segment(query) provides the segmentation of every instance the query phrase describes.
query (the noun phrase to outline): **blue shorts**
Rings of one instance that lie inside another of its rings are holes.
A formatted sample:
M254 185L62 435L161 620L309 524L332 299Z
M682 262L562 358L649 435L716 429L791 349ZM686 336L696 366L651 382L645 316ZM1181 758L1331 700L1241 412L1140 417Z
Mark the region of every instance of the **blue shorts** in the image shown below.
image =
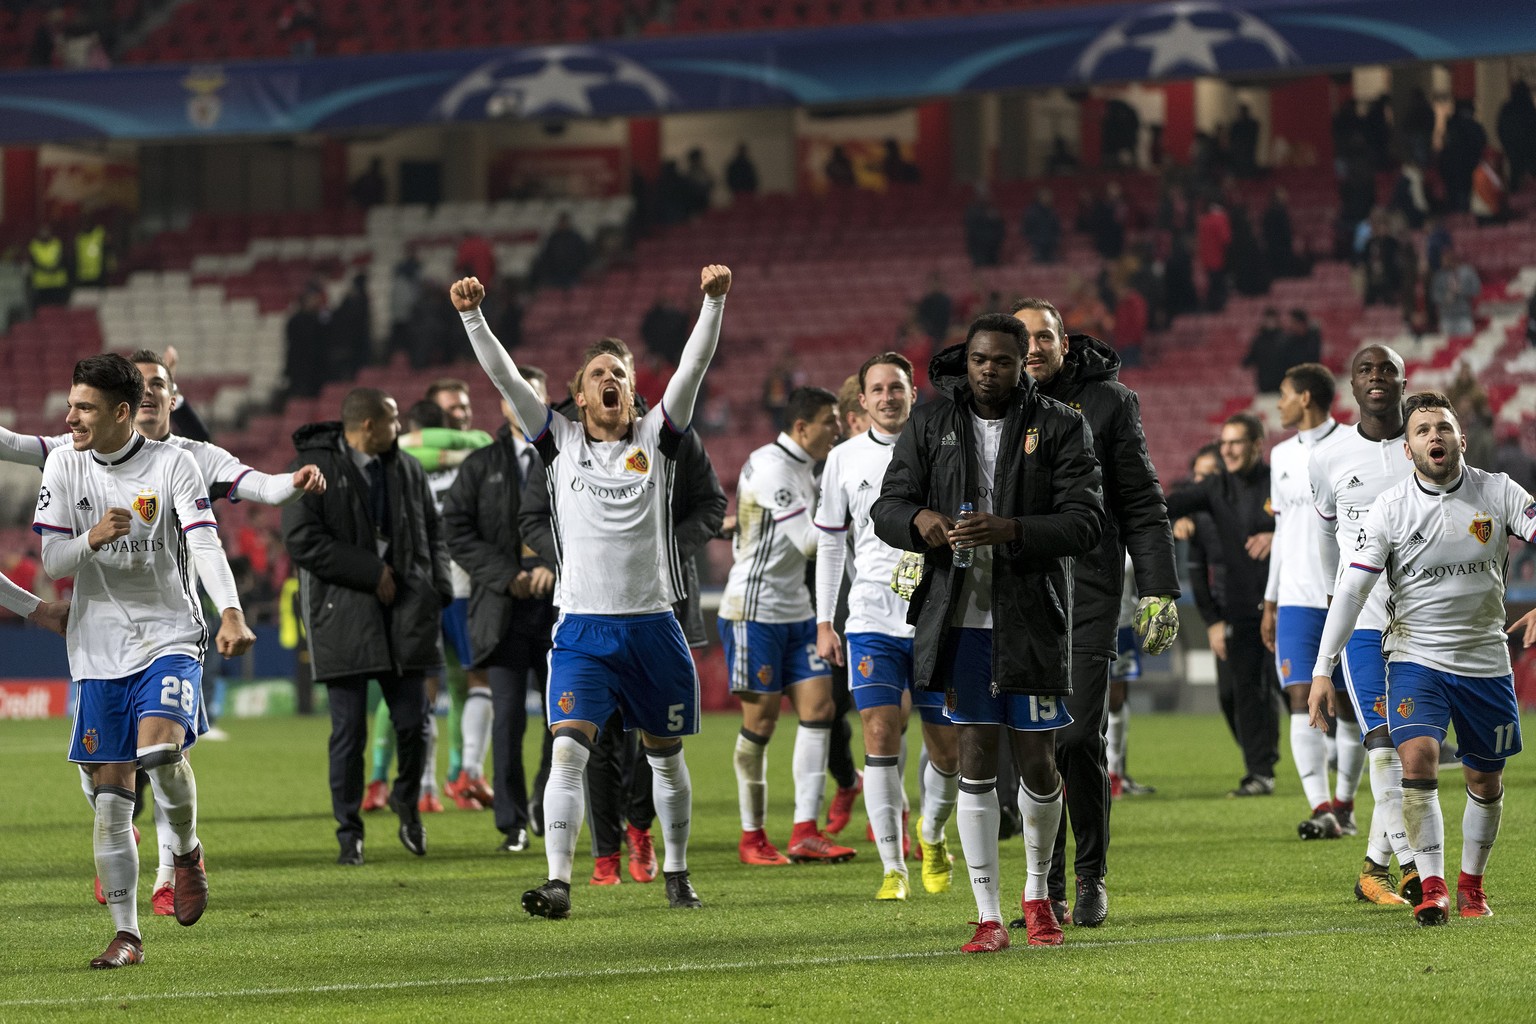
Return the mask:
M729 670L730 690L735 693L778 693L807 679L831 675L830 666L816 654L817 629L814 618L792 623L770 624L747 620L735 621L720 618L718 625L726 664Z
M1276 619L1276 667L1281 686L1310 685L1328 609L1299 606L1279 606ZM1340 673L1335 670L1335 682L1339 681Z
M473 658L470 637L468 617L468 598L456 598L441 612L441 624L444 641L456 652L460 666L470 666Z
M1454 674L1414 663L1398 661L1387 665L1391 737L1395 745L1417 736L1441 740L1446 736L1448 723L1454 723L1461 759L1466 766L1480 772L1502 771L1506 758L1522 750L1519 709L1511 674L1498 677L1474 677Z
M914 641L910 638L899 638L877 633L851 633L846 636L850 691L855 707L861 711L877 707L900 706L903 694L910 693L912 707L918 711L924 723L946 725L943 694L913 688L913 663Z
M1071 724L1073 720L1066 707L1065 697L1012 694L992 695L992 630L958 628L950 630L946 642L950 688L946 695L946 715L956 725L1002 724L1017 731L1052 731Z
M1386 664L1381 648L1381 632L1377 630L1355 630L1347 643L1342 661L1346 688L1356 712L1356 717L1362 736L1374 729L1388 724L1387 715L1388 710Z
M639 616L609 616L562 614L555 627L549 661L547 700L548 723L552 726L571 721L589 722L600 729L617 709L621 712L625 730L637 728L658 737L695 735L699 730L700 688L691 653L675 616L669 611Z
M1131 682L1140 678L1142 671L1139 647L1134 628L1130 626L1121 626L1117 632L1117 656L1111 666L1110 677L1113 681Z
M69 760L76 763L103 764L131 763L137 761L139 722L148 717L170 718L184 727L183 750L195 743L202 717L201 662L187 655L166 655L132 676L113 679L80 679L77 704Z

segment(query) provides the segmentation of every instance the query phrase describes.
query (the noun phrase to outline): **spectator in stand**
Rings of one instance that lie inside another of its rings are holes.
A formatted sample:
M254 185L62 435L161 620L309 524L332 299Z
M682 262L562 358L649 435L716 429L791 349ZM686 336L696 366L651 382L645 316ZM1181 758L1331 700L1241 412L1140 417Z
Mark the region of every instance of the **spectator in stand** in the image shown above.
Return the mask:
M1475 270L1461 259L1454 249L1448 249L1443 253L1441 269L1431 279L1431 298L1436 308L1441 330L1452 338L1470 336L1475 330L1473 305L1481 292L1481 282Z
M689 201L690 213L694 215L705 212L710 208L713 190L716 183L714 176L706 166L702 149L694 146L687 154L684 174L689 187Z
M1114 345L1121 358L1122 367L1135 367L1140 365L1149 322L1149 307L1146 299L1137 289L1128 285L1117 286L1115 298L1113 336Z
M1267 294L1271 281L1267 258L1254 233L1251 220L1245 208L1238 204L1229 215L1232 235L1229 251L1228 261L1234 289L1241 295L1251 297Z
M483 281L496 281L496 260L494 250L489 240L483 235L476 232L469 232L462 237L456 252L454 264L456 273L461 276L474 276ZM565 215L561 214L561 223L565 222Z
M674 160L669 159L662 162L655 190L656 220L662 224L676 224L686 222L693 214L692 185Z
M277 26L280 39L288 45L291 57L313 57L318 50L322 24L311 0L295 0L283 8L279 15Z
M1111 332L1113 324L1108 308L1099 295L1093 283L1078 278L1069 290L1070 302L1062 312L1062 320L1066 331L1072 334L1086 334L1103 338Z
M690 320L688 314L674 303L664 294L660 294L641 320L640 332L647 352L656 354L672 367L676 368L690 331Z
M1199 219L1197 227L1197 252L1199 263L1206 274L1207 282L1205 306L1209 311L1220 312L1225 308L1228 292L1228 250L1232 240L1231 222L1225 210L1218 201L1211 199L1206 202L1206 207Z
M1140 128L1140 119L1136 109L1122 99L1114 98L1106 102L1103 113L1101 134L1104 166L1108 168L1134 168L1138 165L1137 152Z
M1041 189L1036 194L1034 200L1024 212L1021 222L1021 233L1030 248L1034 262L1041 264L1055 263L1059 257L1062 229L1060 219L1053 205L1053 193L1048 189Z
M1194 257L1186 234L1176 232L1170 236L1164 274L1167 316L1170 321L1180 314L1197 310L1199 306L1199 300L1194 280Z
M286 351L285 371L288 382L287 390L289 398L312 398L318 396L326 380L328 352L327 343L326 302L324 290L312 283L304 289L294 313L289 317L285 329Z
M1282 375L1291 368L1302 363L1320 363L1322 345L1320 329L1312 322L1305 309L1296 306L1290 310L1288 315L1281 371Z
M798 360L792 351L783 355L777 360L764 385L762 406L770 415L776 427L781 430L785 429L790 425L783 422L784 412L787 406L789 395L800 385L803 374L798 365Z
M1408 160L1421 168L1428 166L1432 151L1432 142L1436 119L1434 109L1422 87L1416 86L1412 89L1401 123L1402 136Z
M1468 465L1492 466L1494 457L1494 418L1490 398L1466 360L1460 360L1457 367L1457 373L1444 393L1451 402L1461 426L1465 443L1464 454Z
M1253 368L1255 376L1255 390L1261 394L1277 393L1287 368L1287 334L1282 331L1278 310L1273 306L1263 309L1260 325L1250 341L1249 347L1241 365Z
M1391 142L1392 136L1390 96L1386 94L1381 94L1369 104L1362 122L1362 127L1365 143L1371 159L1372 172L1384 170L1391 166Z
M1527 175L1536 171L1536 104L1533 100L1531 89L1524 79L1518 79L1511 84L1508 99L1501 105L1496 122L1497 134L1509 163L1509 192L1517 192Z
M494 293L490 292L480 306L487 322L495 332L498 340L509 353L521 346L524 340L522 324L524 309L522 298L522 284L516 279L508 277L503 279Z
M30 281L34 305L64 305L69 300L71 280L63 240L54 233L52 225L45 221L40 226L36 235L27 246L30 266Z
M351 380L365 366L373 361L372 340L371 302L368 295L366 274L360 273L354 276L347 292L332 315L327 346L330 368L329 380Z
M350 196L354 204L364 209L385 203L387 196L387 189L380 158L376 157L371 159L367 169L352 182L349 189Z
M1229 130L1229 143L1232 172L1239 177L1252 177L1258 174L1257 153L1260 131L1260 122L1253 117L1248 104L1239 104L1237 114Z
M998 266L1001 248L1006 236L1006 227L1001 215L993 204L984 184L978 183L975 197L964 213L964 231L967 251L974 267Z
M533 275L537 284L569 289L576 283L591 259L591 247L585 238L573 228L568 214L562 212L554 228L547 237L533 265Z
M405 253L392 269L390 285L390 333L387 347L389 355L410 349L409 328L412 312L421 284L421 265L414 245L408 244Z
M1446 189L1448 207L1453 211L1464 212L1469 210L1472 191L1472 178L1487 144L1487 134L1484 128L1476 121L1471 100L1461 99L1456 101L1454 111L1445 124L1440 160L1440 173Z
M58 63L62 53L67 22L67 12L61 7L54 7L48 13L47 19L37 25L28 54L28 66L36 68L53 67Z
M1377 209L1369 220L1369 235L1362 257L1364 280L1364 301L1366 305L1393 305L1399 303L1402 284L1400 242L1390 228L1385 210Z
M91 218L90 224L79 229L74 236L74 284L79 287L104 287L116 265L109 235L102 214L98 213Z
M883 174L888 185L917 184L920 179L920 171L916 164L906 159L902 154L899 143L893 138L887 138L884 143L885 153L882 163Z
M1272 190L1269 202L1263 213L1261 230L1265 254L1268 264L1270 276L1275 279L1303 276L1310 270L1296 254L1295 249L1292 222L1286 189L1278 186Z
M944 287L941 275L936 270L930 277L928 291L917 302L914 315L917 324L936 346L942 345L947 337L953 319L954 302Z
M1445 253L1452 248L1453 240L1443 221L1437 217L1431 217L1427 223L1427 229L1425 239L1425 259L1428 270L1433 274L1441 269Z
M1473 175L1470 211L1480 225L1485 225L1506 222L1512 217L1508 206L1508 196L1499 170L1501 159L1497 150L1487 147Z
M729 190L735 198L755 196L759 187L759 174L748 152L746 143L740 143L736 152L726 169L726 183Z
M1094 202L1089 215L1090 231L1096 251L1105 260L1118 259L1124 249L1128 211L1119 183L1112 180L1105 185L1104 191Z
M1429 215L1429 203L1424 187L1423 172L1419 165L1411 161L1405 161L1400 168L1389 202L1389 208L1392 212L1401 214L1410 228L1417 230L1423 227Z
M1080 163L1076 155L1071 152L1065 138L1058 133L1053 137L1046 163L1046 174L1050 176L1060 176L1073 173L1080 169Z
M846 152L841 145L834 145L823 169L824 175L829 185L835 188L853 188L856 182L854 167Z

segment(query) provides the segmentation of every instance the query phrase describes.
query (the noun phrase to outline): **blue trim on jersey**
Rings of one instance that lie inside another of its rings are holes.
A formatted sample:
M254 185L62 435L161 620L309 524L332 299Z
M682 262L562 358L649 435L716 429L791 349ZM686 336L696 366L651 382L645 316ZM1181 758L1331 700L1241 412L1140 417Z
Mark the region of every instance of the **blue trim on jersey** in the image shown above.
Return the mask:
M658 402L665 425L675 434L681 436L686 434L691 428L691 423L679 426L671 417L663 402Z
M1495 677L1472 677L1439 670L1413 662L1397 661L1388 663L1389 727L1393 743L1399 745L1412 738L1427 737L1438 741L1446 735L1448 725L1453 723L1463 764L1476 771L1495 772L1502 770L1507 759L1523 749L1520 727L1520 712L1511 674Z
M209 527L217 529L218 525L216 521L211 520L207 521L200 521L189 524L182 528L183 535L194 529L202 527Z
M547 409L546 415L546 419L541 430L537 435L530 437L524 432L525 439L531 444L536 444L550 433L550 429L553 417L553 409Z
M226 497L226 500L232 504L238 503L242 500L237 495L238 487L245 476L255 471L253 468L248 468L240 473L229 486Z
M847 525L841 526L825 526L815 522L816 527L821 530L828 533L844 533L848 529Z
M951 687L946 694L946 716L956 725L1005 725L1016 731L1053 731L1071 724L1073 720L1066 707L1064 697L992 693L992 630L971 628L951 628L945 642L948 656L948 675Z
M1385 657L1381 649L1382 635L1380 630L1357 629L1351 635L1346 645L1341 662L1347 691L1355 708L1357 720L1362 736L1379 727L1387 725L1387 681Z
M35 533L41 535L44 530L57 533L71 537L75 536L74 529L56 526L49 524L34 522L32 528Z
M79 679L78 696L69 760L78 763L105 764L136 762L139 724L146 717L165 717L184 726L183 750L195 743L202 721L202 666L200 660L184 654L164 655L136 674L113 679Z
M1383 571L1382 567L1375 567L1360 563L1351 562L1349 568L1358 569L1371 574L1378 574Z
M770 516L775 523L781 523L792 519L798 516L806 513L807 509L802 507L792 512L781 517Z

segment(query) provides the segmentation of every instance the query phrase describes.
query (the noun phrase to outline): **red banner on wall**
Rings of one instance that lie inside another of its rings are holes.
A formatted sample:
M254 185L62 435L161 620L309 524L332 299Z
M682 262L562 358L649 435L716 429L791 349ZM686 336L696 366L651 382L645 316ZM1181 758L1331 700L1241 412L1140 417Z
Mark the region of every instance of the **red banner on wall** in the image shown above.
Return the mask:
M64 717L68 714L69 681L64 680L44 679L0 681L0 720L38 719Z
M537 149L504 150L494 157L489 174L489 190L492 199L539 195L573 198L605 197L623 194L628 190L623 151L616 147L552 147Z

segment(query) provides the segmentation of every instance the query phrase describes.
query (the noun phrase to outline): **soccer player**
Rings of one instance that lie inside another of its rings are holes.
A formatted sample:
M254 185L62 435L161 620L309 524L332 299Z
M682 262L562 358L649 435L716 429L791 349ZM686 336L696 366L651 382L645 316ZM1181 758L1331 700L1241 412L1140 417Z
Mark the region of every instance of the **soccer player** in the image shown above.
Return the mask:
M481 365L523 424L542 424L533 441L546 467L561 561L554 602L561 610L550 656L549 719L556 740L543 802L548 880L523 894L522 907L531 915L557 919L569 917L572 863L583 812L585 767L600 725L621 709L626 726L638 728L653 774L654 798L663 833L665 886L670 907L699 908L702 904L689 879L686 854L692 807L691 783L683 754L683 738L698 731L699 686L691 655L671 606L682 596L683 582L670 520L674 460L693 416L700 387L717 344L723 308L732 280L729 268L713 264L700 271L704 305L660 404L642 417L635 416L633 381L623 361L605 352L583 359L573 383L581 423L553 414L524 380L479 311L485 288L473 276L456 281L449 290Z
M953 870L944 832L955 805L958 782L958 751L954 729L944 716L942 694L913 689L913 628L907 622L907 604L891 591L892 574L902 554L875 535L870 513L889 464L894 443L911 415L914 399L911 362L897 352L883 352L868 359L859 370L859 401L871 424L865 432L831 449L822 475L820 497L814 520L820 532L816 562L817 656L850 669L851 693L862 723L865 752L864 801L885 873L876 900L905 900L909 890L902 846L903 784L899 756L906 724L914 707L919 713L928 754L918 828L925 891L938 894L949 890ZM833 622L847 554L847 531L852 527L854 547L846 629L846 654Z
M1271 450L1271 504L1276 520L1261 628L1264 643L1275 656L1278 675L1290 708L1290 749L1311 814L1298 825L1298 834L1306 840L1339 838L1345 833L1341 815L1352 824L1353 798L1363 764L1363 749L1357 737L1339 729L1339 776L1336 797L1330 797L1328 773L1329 752L1326 737L1309 726L1307 703L1311 685L1310 675L1327 610L1328 581L1318 560L1320 521L1314 510L1308 463L1313 450L1342 427L1329 414L1336 391L1332 373L1318 363L1301 363L1286 371L1279 385L1279 415L1282 428L1298 432Z
M999 896L999 808L996 786L999 741L1005 727L1020 773L1027 869L1023 908L1030 945L1059 945L1064 937L1049 900L1047 877L1062 810L1061 777L1056 767L1054 731L1071 722L1064 702L1071 685L1070 559L1093 550L1105 528L1101 476L1086 423L1079 413L1044 397L1023 368L1029 347L1024 324L1007 314L986 314L971 322L965 343L941 351L930 364L931 378L941 397L917 407L897 440L872 516L877 537L893 546L925 553L922 579L910 592L916 629L914 676L919 688L944 690L949 719L957 726L961 771L956 816L980 921L964 952L994 952L1010 945ZM975 558L968 567L953 566L953 554L968 552ZM974 512L956 520L963 503L974 505Z
M851 748L852 731L847 719L852 706L847 664L830 663L834 711L828 758L828 772L836 786L828 808L825 835L838 835L849 823L855 802L863 790L862 773L856 769ZM837 395L837 410L842 436L846 439L863 435L870 427L869 417L860 403L860 385L856 372L846 378ZM847 600L850 582L846 575L839 590L833 625L840 634L844 631L848 612ZM910 846L909 837L904 843L904 849ZM906 806L903 810L904 828Z
M1385 345L1369 345L1357 352L1350 362L1351 388L1361 416L1355 428L1338 430L1310 453L1309 474L1315 508L1320 518L1319 555L1330 595L1354 557L1362 526L1378 495L1411 475L1412 463L1402 457L1405 374L1402 357ZM1365 858L1354 889L1357 899L1379 904L1418 904L1422 898L1421 886L1403 821L1402 765L1389 733L1386 667L1382 651L1383 632L1387 624L1387 588L1376 591L1353 622L1354 630L1342 654L1343 675L1367 753L1374 805ZM1395 853L1401 870L1401 880L1394 879L1388 869Z
M110 354L82 359L74 368L67 418L72 445L52 452L45 463L34 528L42 537L43 567L51 578L75 577L67 636L71 674L81 686L69 759L89 768L95 787L95 856L117 934L90 966L107 970L143 961L137 915L138 856L132 833L134 766L144 767L175 837L174 915L183 926L197 922L207 905L207 883L197 831L196 783L182 750L196 742L206 630L190 575L192 565L222 613L216 644L224 656L243 655L256 639L245 623L234 581L216 533L208 490L192 457L174 446L150 440L134 431L133 420L145 390L141 372L123 357Z
M772 443L754 451L743 466L737 488L737 527L733 542L734 559L721 600L719 629L732 691L742 700L742 723L734 755L742 828L737 854L743 864L764 865L817 861L836 863L852 858L856 851L828 840L818 826L834 713L830 667L818 654L816 618L806 581L807 560L817 553L818 533L812 522L817 500L816 465L828 457L840 435L835 396L822 388L798 387L789 394L783 413L785 428ZM775 731L783 698L787 696L798 718L792 765L794 792L793 828L786 858L766 836L766 751Z
M1322 729L1336 702L1331 673L1372 590L1384 573L1390 594L1383 644L1386 652L1389 729L1402 763L1402 813L1423 889L1413 914L1420 925L1446 924L1449 908L1444 862L1444 823L1438 796L1439 747L1450 723L1455 725L1467 790L1457 908L1461 917L1491 916L1483 886L1484 871L1501 822L1504 762L1522 749L1519 712L1503 625L1508 536L1536 541L1536 500L1507 476L1464 465L1465 440L1450 402L1442 393L1422 392L1410 396L1404 406L1406 436L1402 446L1414 473L1378 494L1361 522L1327 616L1310 694L1311 722ZM1536 611L1510 626L1528 646L1536 636Z

